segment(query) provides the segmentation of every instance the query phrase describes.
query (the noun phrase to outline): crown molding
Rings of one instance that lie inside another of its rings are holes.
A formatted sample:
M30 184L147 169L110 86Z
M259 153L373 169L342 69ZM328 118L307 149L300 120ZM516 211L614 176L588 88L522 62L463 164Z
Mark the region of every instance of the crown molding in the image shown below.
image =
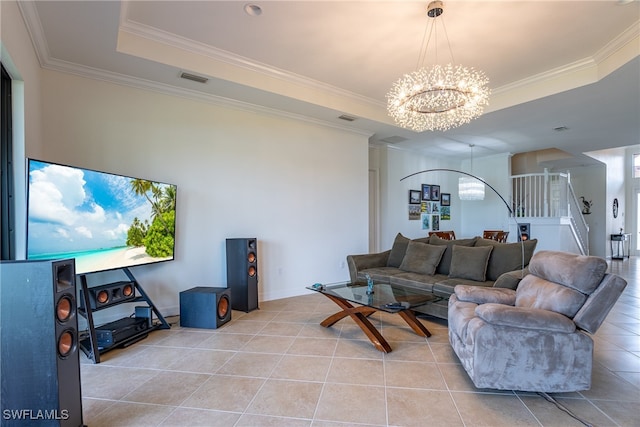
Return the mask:
M640 19L591 56L494 89L493 88L491 103L484 113L498 110L588 84L594 83L640 54ZM335 97L334 102L350 102L362 109L360 114L349 111L345 113L392 125L392 121L386 121L386 103L256 61L127 19L128 1L122 1L119 31L135 37L177 49L188 54L204 57L216 62L281 81L295 89L300 88ZM200 101L235 109L295 119L369 136L370 132L360 131L338 124L297 114L170 85L124 75L52 58L35 3L31 1L18 1L17 3L34 46L36 55L42 68L74 74L84 77ZM282 96L290 96L283 92Z
M217 48L149 26L127 19L121 22L119 30L150 41L172 47L191 54L205 57L215 61L275 79L335 95L335 96L348 98L360 103L368 104L372 106L386 108L386 103L364 96L294 73Z
M599 64L602 63L609 58L618 54L629 45L635 46L635 50L636 56L640 55L640 19L633 24L608 43L593 55L594 61Z
M44 34L44 30L42 26L36 6L36 3L32 1L18 1L16 2L25 22L27 31L34 45L36 55L41 66L44 66L50 57L50 51Z
M530 86L557 79L566 76L571 76L581 72L590 70L594 68L598 68L607 60L621 53L625 47L635 44L636 48L636 56L640 55L640 19L624 31L602 48L591 56L517 81L502 86L493 90L492 94L501 94ZM616 69L625 64L630 58L622 58L617 65ZM587 83L592 83L607 75L599 72L599 78Z
M193 90L112 72L55 59L49 59L43 67L45 69L74 75L85 78L153 92L206 103L220 107L251 113L256 113L273 117L284 118L310 123L324 127L328 127L370 138L374 134L369 131L365 131L299 114L249 103Z
M207 103L218 106L235 109L240 111L256 113L302 121L364 136L368 138L372 136L372 132L352 128L339 124L317 119L302 115L257 105L201 92L178 87L86 66L57 59L51 57L50 52L35 3L31 1L18 1L17 3L24 20L29 34L34 45L36 55L42 68L75 75L82 77L130 87ZM373 101L367 98L361 97L365 100Z

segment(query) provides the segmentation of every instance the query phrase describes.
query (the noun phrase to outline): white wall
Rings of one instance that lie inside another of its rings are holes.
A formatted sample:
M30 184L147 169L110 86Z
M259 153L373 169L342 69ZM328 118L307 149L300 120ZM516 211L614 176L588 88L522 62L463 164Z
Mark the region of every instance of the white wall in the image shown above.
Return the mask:
M627 232L632 234L630 244L631 255L640 255L640 251L638 251L638 237L640 237L640 231L638 228L638 222L640 215L637 204L637 195L640 191L640 178L633 178L633 155L640 153L640 146L635 145L626 148L625 153L625 176L627 177L626 192L625 198L627 202L625 211L627 220L626 222Z
M610 211L610 207L607 203L606 186L606 168L604 164L590 166L578 167L569 169L571 180L571 184L580 204L580 196L593 203L590 214L584 216L585 220L589 226L589 254L596 256L605 257L610 254L609 245L609 231L606 225L606 218Z
M15 198L14 203L17 211L15 219L16 247L16 256L19 260L26 256L26 248L24 238L26 231L26 214L23 214L26 206L25 188L26 164L24 160L26 144L35 153L41 152L43 141L41 129L41 103L40 66L25 25L17 5L15 1L0 1L0 59L12 79L13 151L13 160L15 192Z
M607 257L611 257L610 240L610 234L619 234L621 228L625 233L629 232L627 226L632 227L632 224L627 224L625 214L627 209L625 185L627 181L632 182L631 178L624 173L629 170L625 166L625 148L616 148L614 149L602 150L595 152L591 152L586 154L606 164L606 173L605 177L606 187L606 196L604 201L605 217L605 225L604 229L606 242L605 252ZM613 200L618 198L619 208L618 218L613 218L612 210Z
M560 251L577 254L580 254L580 249L571 228L569 217L550 217L552 218L539 217L535 218L522 218L522 223L528 223L530 226L530 237L537 240L535 251L548 250ZM508 228L510 232L510 236L510 241L517 241L518 231L518 225L513 219ZM512 240L511 236L515 236Z
M428 172L400 181L404 177L417 172L429 169L451 169L465 171L470 171L469 161L459 162L442 158L437 159L388 146L372 148L370 154L371 167L380 171L380 205L381 217L380 246L382 250L390 248L398 231L410 239L427 236L427 230L422 230L420 221L408 220L408 190L421 190L421 184L435 184L441 186L441 192L451 194L451 220L440 222L440 230L454 230L457 237L471 237L481 235L484 229L508 229L511 223L515 224L514 220L509 218L509 211L498 195L489 188L486 188L484 201L460 201L457 192L458 178L465 175L448 171ZM492 186L509 202L510 186L510 154L500 154L474 160L473 173L479 176Z
M441 192L457 194L457 177L451 177L455 174L444 172L430 172L400 181L403 177L416 172L436 168L451 168L452 164L444 159L429 158L410 151L402 150L391 147L377 147L370 152L371 168L379 170L380 184L380 213L381 223L379 240L381 250L386 250L390 248L398 231L409 238L419 238L427 235L427 230L422 230L420 220L408 220L409 190L421 190L421 184L433 184L441 186ZM454 214L451 221L441 221L440 229L445 230L458 228L460 221L460 214ZM458 212L457 199L452 197L452 212ZM452 188L455 183L456 188Z
M483 230L508 230L509 226L515 224L515 220L509 217L509 210L507 205L511 205L510 195L511 191L511 156L508 152L501 154L478 158L473 160L473 168L471 169L470 160L462 163L460 170L470 172L481 178L498 192L504 199L504 203L496 192L485 186L485 199L481 201L461 201L462 224L461 229L461 235L467 237L482 236ZM514 233L510 233L508 240L513 241L518 240ZM457 198L457 176L456 178L455 194Z
M36 154L45 160L176 184L178 188L176 244L176 260L165 264L132 268L133 273L157 305L168 313L177 313L179 291L196 286L226 286L225 238L254 237L258 238L259 297L261 301L306 293L304 287L312 283L348 280L348 272L344 262L347 254L366 252L368 239L367 207L368 143L366 136L298 120L237 110L45 70L43 74L43 133L46 137L43 151ZM27 156L34 154L27 145Z

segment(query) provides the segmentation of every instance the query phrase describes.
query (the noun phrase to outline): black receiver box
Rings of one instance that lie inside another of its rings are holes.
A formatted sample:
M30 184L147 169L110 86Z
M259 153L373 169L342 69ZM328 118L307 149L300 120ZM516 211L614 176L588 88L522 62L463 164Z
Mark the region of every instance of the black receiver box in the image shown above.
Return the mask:
M137 318L127 317L122 319L106 324L96 328L96 339L99 348L107 348L118 344L148 329L148 318Z

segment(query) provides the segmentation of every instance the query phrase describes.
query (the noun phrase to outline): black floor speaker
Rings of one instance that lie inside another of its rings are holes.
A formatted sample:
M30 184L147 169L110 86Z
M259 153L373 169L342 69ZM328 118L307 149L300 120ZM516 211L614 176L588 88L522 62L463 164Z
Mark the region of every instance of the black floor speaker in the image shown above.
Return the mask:
M531 239L530 232L530 223L518 223L518 241L526 241Z
M196 287L194 288L180 292L180 326L186 327L216 329L231 320L231 291L229 288L213 287Z
M235 238L226 240L227 282L227 286L231 289L232 299L232 308L235 310L248 312L258 308L258 263L257 238Z
M0 342L2 355L1 359L0 400L2 426L83 426L78 335L77 304L74 259L50 261L0 261Z

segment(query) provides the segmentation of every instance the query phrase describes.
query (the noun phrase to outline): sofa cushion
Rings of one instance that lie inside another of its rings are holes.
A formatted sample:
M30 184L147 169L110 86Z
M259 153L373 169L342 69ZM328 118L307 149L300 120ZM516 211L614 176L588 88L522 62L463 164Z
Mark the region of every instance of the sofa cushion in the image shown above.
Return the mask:
M514 243L503 243L488 239L478 238L475 244L476 247L491 246L493 250L490 257L486 275L489 280L497 280L499 276L504 273L516 270L520 270L527 266L533 255L537 243L537 239Z
M385 283L389 283L389 278L395 275L404 272L398 268L392 267L376 267L362 270L358 272L357 277L358 281L366 282L366 275L368 275L376 282Z
M387 263L387 267L399 267L402 262L407 249L408 244L411 240L400 233L398 233L395 238L394 242L391 249Z
M556 312L564 315L572 319L586 300L587 296L576 290L541 278L532 274L528 274L520 283L516 291L516 299L515 306L542 309Z
M486 273L489 259L493 248L492 246L474 247L470 247L454 245L452 248L452 257L449 275L452 278L460 278L483 282L486 280Z
M393 285L397 285L408 288L422 290L420 291L432 292L435 276L431 276L423 274L404 271L389 277L389 283Z
M404 258L399 268L406 271L424 274L431 276L435 274L436 269L442 257L446 247L410 241L407 248Z
M530 273L550 281L561 284L586 294L591 294L602 280L607 270L607 263L603 258L592 256L587 256L555 251L540 251L533 258L529 270Z
M450 267L452 258L452 248L454 245L471 247L476 243L477 238L464 239L450 240L443 239L434 234L429 237L429 244L434 245L445 246L446 249L438 266L435 272L439 274L449 275L450 271Z

